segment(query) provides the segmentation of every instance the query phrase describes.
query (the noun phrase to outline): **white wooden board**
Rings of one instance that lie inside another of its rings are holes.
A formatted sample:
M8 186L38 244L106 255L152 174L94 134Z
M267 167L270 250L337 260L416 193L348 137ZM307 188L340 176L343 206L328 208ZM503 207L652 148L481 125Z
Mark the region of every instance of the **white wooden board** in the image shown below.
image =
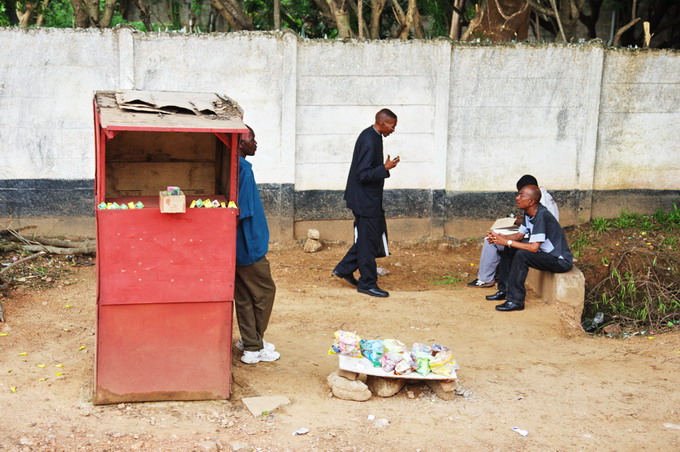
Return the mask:
M448 377L432 373L429 373L426 377L416 372L412 372L404 375L395 375L392 371L392 373L385 372L381 367L374 367L371 361L364 357L356 358L339 355L339 369L362 374L371 375L388 378L397 378L419 380L453 380L457 379L456 371L452 371L452 375Z

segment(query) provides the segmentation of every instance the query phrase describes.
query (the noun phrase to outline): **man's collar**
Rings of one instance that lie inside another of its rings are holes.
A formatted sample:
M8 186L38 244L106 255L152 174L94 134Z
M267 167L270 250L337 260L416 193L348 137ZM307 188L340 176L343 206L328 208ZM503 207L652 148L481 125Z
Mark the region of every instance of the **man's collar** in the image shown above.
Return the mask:
M376 130L374 125L372 125L371 127L379 136L383 136L382 135L378 130Z

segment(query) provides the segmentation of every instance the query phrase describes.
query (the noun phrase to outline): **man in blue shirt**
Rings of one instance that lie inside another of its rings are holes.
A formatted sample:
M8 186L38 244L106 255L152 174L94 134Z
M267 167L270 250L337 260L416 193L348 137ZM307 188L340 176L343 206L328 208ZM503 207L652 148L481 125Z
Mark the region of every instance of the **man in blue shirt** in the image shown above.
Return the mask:
M485 297L489 300L508 300L495 307L499 311L508 311L523 310L526 293L525 283L529 267L557 273L563 273L571 270L573 263L573 256L569 249L565 235L556 218L548 211L546 207L540 204L541 192L538 186L528 185L521 189L516 197L516 206L524 211L524 221L520 228L518 233L508 235L500 234L492 231L486 236L490 243L505 246L499 267L498 293ZM526 234L528 239L523 241Z
M235 307L241 338L235 346L244 352L240 360L247 364L254 364L262 361L269 362L279 359L280 355L275 349L274 345L264 340L263 336L267 328L271 314L275 297L276 287L271 275L270 265L266 257L268 249L269 233L267 223L258 188L253 175L252 164L246 160L246 156L253 156L258 148L254 131L247 125L250 132L247 137L241 139L239 145L239 191L238 196L239 214L237 232L235 286Z

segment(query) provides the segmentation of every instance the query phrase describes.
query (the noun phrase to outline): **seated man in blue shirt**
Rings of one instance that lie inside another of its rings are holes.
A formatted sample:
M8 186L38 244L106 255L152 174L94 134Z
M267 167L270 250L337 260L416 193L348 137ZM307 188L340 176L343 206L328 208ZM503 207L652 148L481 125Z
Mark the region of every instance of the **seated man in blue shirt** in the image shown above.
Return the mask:
M274 345L264 340L263 336L267 328L271 314L275 297L276 287L271 275L270 265L266 257L268 250L269 232L265 215L258 188L253 175L252 164L246 160L246 156L253 156L258 148L254 131L248 126L250 132L248 137L242 138L239 144L239 187L238 200L239 212L237 232L236 255L235 290L234 296L236 312L241 338L235 346L244 352L240 360L247 364L254 364L262 361L267 362L278 360L280 356Z
M487 237L490 243L505 246L499 266L498 293L485 297L489 300L508 300L495 307L499 311L523 310L526 294L525 283L529 267L557 273L562 273L571 270L573 263L573 257L568 247L567 241L563 231L555 217L540 203L541 191L537 185L528 185L521 189L515 199L515 203L518 208L524 210L524 220L517 234L504 235L491 231ZM528 238L523 242L526 234Z

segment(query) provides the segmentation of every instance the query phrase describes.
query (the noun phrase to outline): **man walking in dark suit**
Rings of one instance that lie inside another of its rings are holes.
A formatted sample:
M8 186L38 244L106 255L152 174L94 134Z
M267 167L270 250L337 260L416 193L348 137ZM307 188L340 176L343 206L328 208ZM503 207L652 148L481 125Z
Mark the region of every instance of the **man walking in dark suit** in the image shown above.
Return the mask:
M375 259L388 254L386 239L386 226L382 202L384 179L390 176L389 171L399 163L399 156L391 160L389 154L383 164L383 152L382 137L386 137L393 133L397 124L397 116L388 109L382 109L376 114L375 123L360 134L356 142L344 196L347 206L354 213L355 242L344 257L335 267L333 274L356 286L358 292L378 297L388 297L389 293L379 288L377 284L377 268ZM357 282L353 274L358 269L361 276Z

